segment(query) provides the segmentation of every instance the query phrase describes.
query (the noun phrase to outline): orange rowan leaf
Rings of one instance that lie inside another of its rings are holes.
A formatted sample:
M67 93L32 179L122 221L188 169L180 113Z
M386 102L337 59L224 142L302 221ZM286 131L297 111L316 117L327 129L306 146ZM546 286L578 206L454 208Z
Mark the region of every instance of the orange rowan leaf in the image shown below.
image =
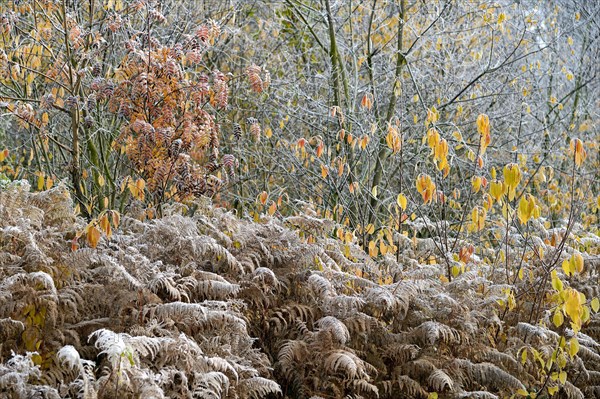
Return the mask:
M259 195L258 197L261 204L264 205L266 204L268 197L268 195L266 191L262 191Z
M118 212L114 210L111 211L112 223L114 228L118 228L118 227L120 223L120 216L119 212Z
M320 141L316 149L316 155L319 159L322 155L324 150L324 145L323 141Z
M88 242L92 248L96 248L101 236L101 232L94 226L90 226L87 231L87 233L86 237Z
M436 189L436 185L433 182L430 176L425 174L422 174L417 177L416 184L417 191L421 194L425 204L433 200L433 195Z
M272 200L270 207L269 205L268 212L271 217L276 211L277 209L277 204L273 201Z
M570 146L571 150L574 154L575 159L575 163L578 168L580 167L587 156L583 143L580 139L576 138L572 140L571 141Z
M367 93L365 93L362 98L361 101L361 107L369 110L372 108L373 104L373 98L371 94Z

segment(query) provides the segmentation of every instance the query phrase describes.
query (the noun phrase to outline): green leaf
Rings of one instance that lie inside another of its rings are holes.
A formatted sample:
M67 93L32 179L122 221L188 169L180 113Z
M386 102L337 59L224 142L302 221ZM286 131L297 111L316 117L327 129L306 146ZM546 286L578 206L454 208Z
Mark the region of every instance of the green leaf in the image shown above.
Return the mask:
M600 308L600 300L596 297L594 298L593 298L590 304L591 307L594 312L597 313Z

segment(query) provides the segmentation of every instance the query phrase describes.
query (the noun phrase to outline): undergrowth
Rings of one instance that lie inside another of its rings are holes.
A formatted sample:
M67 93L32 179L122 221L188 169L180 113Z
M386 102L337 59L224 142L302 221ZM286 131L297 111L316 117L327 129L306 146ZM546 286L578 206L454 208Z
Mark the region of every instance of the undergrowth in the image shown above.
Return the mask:
M7 398L248 398L277 397L302 398L483 398L530 397L591 398L600 396L600 318L591 299L598 295L599 237L576 225L569 231L562 227L535 232L540 238L571 234L578 237L559 249L554 239L535 242L547 255L568 259L576 242L591 250L582 253L584 270L567 277L559 267L549 285L549 271L521 257L523 276L507 284L509 262L494 263L494 251L473 253L464 271L450 282L444 278L447 265L428 262L436 252L435 237L420 239L397 234L400 255L386 255L375 261L354 242L341 242L330 235L337 227L332 221L319 219L307 208L303 215L280 220L265 216L255 223L198 200L193 211L180 204L166 207L162 218L144 222L124 215L110 238L101 237L96 248L71 249L72 241L87 223L75 214L69 191L61 185L45 192L30 192L27 183L11 183L0 192L0 393ZM555 319L558 312L556 296L575 288L584 297L590 313L577 333ZM528 297L535 282L543 283L543 297L537 302ZM517 233L508 232L510 245L516 250L527 245ZM419 219L406 222L409 229L418 229Z

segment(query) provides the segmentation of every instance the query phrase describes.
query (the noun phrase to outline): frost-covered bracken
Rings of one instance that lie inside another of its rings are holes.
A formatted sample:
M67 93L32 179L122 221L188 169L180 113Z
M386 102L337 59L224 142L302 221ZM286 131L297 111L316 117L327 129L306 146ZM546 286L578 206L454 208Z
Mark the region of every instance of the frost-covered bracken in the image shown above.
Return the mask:
M542 380L562 398L592 398L600 394L600 318L594 312L578 334L550 322L550 302L540 301L539 318L528 319L533 309L507 308L507 287L519 296L526 281L507 284L501 264L495 268L480 260L450 282L442 280L445 265L418 263L431 248L424 239L407 245L397 263L396 255L376 262L357 247L331 238L326 230L315 236L315 244L300 238L293 226L316 223L313 217L298 216L287 225L266 216L258 222L244 221L221 209L198 203L196 213L188 217L167 209L163 218L143 222L125 216L110 240L103 236L96 249L84 248L71 251L71 239L86 223L74 214L72 201L62 185L46 192L31 193L27 184L11 184L0 193L0 298L0 390L13 398L155 398L261 398L265 397L336 398L427 398L433 391L441 398L505 398L517 392L531 392ZM598 263L586 255L586 277L564 280L591 297L597 295ZM562 336L578 338L578 350L573 354L560 342ZM389 282L376 281L384 268L394 278ZM531 268L531 279L540 278L545 271ZM565 375L557 373L557 362Z

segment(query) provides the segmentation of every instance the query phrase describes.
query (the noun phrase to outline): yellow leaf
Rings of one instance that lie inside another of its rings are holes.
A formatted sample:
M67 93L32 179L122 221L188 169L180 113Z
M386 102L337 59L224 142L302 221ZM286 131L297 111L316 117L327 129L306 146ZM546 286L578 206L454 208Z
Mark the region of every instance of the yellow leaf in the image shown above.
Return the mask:
M477 193L480 191L482 183L482 180L480 176L473 176L471 180L472 180L472 187L474 192Z
M457 277L458 276L460 272L460 268L456 265L453 265L451 269L451 273L453 277Z
M519 205L517 213L521 224L526 224L533 215L535 208L535 198L531 194L527 194L522 196L519 202Z
M473 209L471 215L472 222L470 231L480 231L484 228L487 212L483 207L478 206L474 208Z
M433 107L427 111L427 114L426 125L428 125L431 123L436 123L439 119L439 113L435 106Z
M370 241L368 245L368 249L369 255L373 258L377 257L378 253L378 249L375 241Z
M397 202L398 206L403 210L401 211L405 211L407 206L407 200L406 196L402 193L400 193L399 195L398 193Z
M574 337L570 339L569 343L569 347L568 352L571 358L572 358L578 353L580 346L578 341L576 337Z
M384 256L387 254L388 250L389 247L385 244L383 240L381 240L379 244L379 249L381 254Z
M479 114L477 118L476 125L477 123L477 129L480 134L480 135L489 134L490 126L489 121L489 117L485 114Z
M556 327L560 327L564 322L564 317L561 311L557 310L554 314L553 319L552 318L553 323Z
M497 20L497 24L500 25L506 20L506 14L504 13L500 13Z
M512 201L514 198L516 192L516 188L519 184L521 180L522 175L520 169L518 165L514 163L512 163L505 166L503 170L503 174L505 183L507 184L509 196L509 200Z
M418 175L416 182L416 187L418 191L422 196L424 203L426 204L432 200L436 189L436 185L433 182L430 176L425 174Z
M112 232L108 216L106 213L101 217L100 222L100 227L101 229L106 235L109 239L112 235Z
M277 208L276 202L272 201L270 206L269 207L268 212L271 216L276 212Z
M565 304L564 302L563 308L565 312L577 326L581 324L582 303L580 295L576 290L572 289L568 289L566 293Z
M584 260L581 254L577 252L571 257L570 263L574 266L572 266L574 270L580 273L583 271L584 265Z
M552 396L558 392L559 388L559 386L552 386L547 388L548 393Z
M521 364L524 365L527 361L527 351L528 350L524 349L521 354Z
M581 317L582 323L586 323L589 321L591 313L590 314L590 309L589 307L584 305L583 307L582 305L582 313Z
M44 175L41 171L38 175L37 184L37 190L39 191L43 190L45 181L45 179Z
M562 281L558 278L556 270L553 270L551 273L551 282L552 286L556 291L561 292L563 289L563 285Z
M590 305L593 311L597 313L600 308L600 300L596 297L591 300Z
M321 175L323 179L327 178L328 174L328 168L327 166L322 164L321 167Z
M367 225L365 231L368 234L373 234L375 229L374 225L370 223L370 224Z
M562 265L561 265L564 272L567 276L571 276L572 273L573 275L573 271L571 269L571 263L567 260L565 259L562 263Z
M373 186L372 190L371 191L372 196L375 198L377 198L378 191L377 186Z
M103 187L105 183L105 179L104 179L103 175L98 175L98 180L97 178L98 182L97 180L98 184L98 186Z

